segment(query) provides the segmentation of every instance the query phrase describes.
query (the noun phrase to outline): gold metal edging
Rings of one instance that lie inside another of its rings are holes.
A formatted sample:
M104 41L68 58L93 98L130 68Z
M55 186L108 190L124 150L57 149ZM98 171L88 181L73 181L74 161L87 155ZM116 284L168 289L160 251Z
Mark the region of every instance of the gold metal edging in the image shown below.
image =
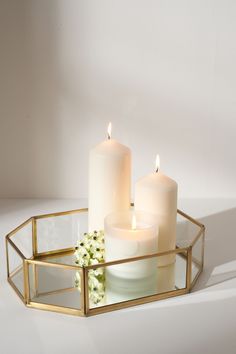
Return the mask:
M192 248L203 234L205 229L205 227L203 228L201 228L199 232L197 234L193 240L190 244L191 247L192 245Z
M36 220L45 218L61 216L73 214L78 213L87 212L88 210L88 208L83 208L79 209L71 210L68 211L58 212L45 214L33 216Z
M68 287L70 288L66 288L55 290L44 292L38 292L37 296L43 297L46 296L56 294L64 293L66 292L77 291L79 290L75 287Z
M56 263L44 261L32 259L29 259L27 260L29 264L35 264L40 266L44 266L56 268L71 269L76 270L83 269L80 266L76 265L72 265L61 263Z
M190 291L191 285L192 269L192 248L191 245L188 249L187 257L187 261L186 278L186 286L189 291Z
M32 219L32 245L33 255L34 257L37 256L38 252L38 248L37 235L37 222L34 216Z
M6 238L9 243L15 251L23 260L27 258L23 255L23 254L19 249L9 237L7 236Z
M205 229L204 227L202 238L202 247L201 251L202 259L201 257L202 265L202 269L204 266L204 260L205 246Z
M86 269L89 270L116 265L126 263L133 262L146 259L163 256L171 254L183 254L188 252L186 251L190 248L186 247L184 248L177 248L174 250L172 250L164 252L160 252L152 254L147 255L128 258L112 261L86 266ZM37 264L43 266L55 267L62 268L73 269L77 269L75 270L82 268L77 265L71 265L63 263L48 262L48 261L40 259L47 255L45 255L41 254L40 257L38 256L34 259L28 259L29 263L33 264ZM60 250L56 251L57 250L53 251L53 255L54 257L68 254L72 252L74 252L74 248L70 249L67 249L64 253Z
M6 257L7 271L7 277L8 279L10 274L9 263L9 256L8 243L8 239L6 236L5 241L6 253Z
M84 267L83 267L80 272L81 280L81 310L82 310L84 315L86 316L89 310L89 298L88 281L88 272L86 268Z
M26 226L32 221L32 217L31 217L17 227L11 231L5 236L9 238L8 239L11 237L21 229Z
M79 309L75 309L67 307L63 307L51 304L46 304L30 301L30 303L26 305L27 307L37 309L49 311L61 313L71 315L79 316L84 317L84 313Z
M104 267L106 267L121 264L128 263L151 258L165 256L165 255L174 254L185 253L188 251L188 247L184 247L186 248L177 248L174 250L172 250L164 252L160 252L152 254L141 256L134 257L130 258L127 258L119 260L106 262L93 265L86 266L86 269L90 270L99 268Z
M75 251L75 248L73 247L68 247L70 248L60 249L58 251L58 249L50 251L36 253L38 254L33 258L39 260L42 258L50 256L50 258L55 258L61 255L65 256L66 254L70 254Z
M29 267L27 259L26 261L25 259L23 263L24 275L24 297L26 304L28 304L30 300L30 294L29 277Z
M177 213L179 214L193 223L198 226L202 228L205 228L205 226L197 220L185 213L179 209L177 209Z
M33 285L34 295L35 297L38 296L38 266L34 264L33 263L32 267L33 281L32 279Z
M99 314L116 310L121 309L128 308L128 307L140 305L151 302L168 298L183 295L189 292L187 288L183 288L183 289L176 290L148 296L130 300L125 301L116 303L114 304L107 305L94 308L90 308L86 316L90 316Z

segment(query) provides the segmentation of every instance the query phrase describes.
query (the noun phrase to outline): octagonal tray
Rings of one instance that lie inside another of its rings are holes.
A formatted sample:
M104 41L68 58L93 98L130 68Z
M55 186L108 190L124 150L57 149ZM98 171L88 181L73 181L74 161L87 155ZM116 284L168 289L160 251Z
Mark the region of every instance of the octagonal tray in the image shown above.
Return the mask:
M175 250L132 258L83 267L76 266L74 253L77 241L87 230L88 208L36 216L32 217L12 231L6 237L7 273L9 283L23 302L28 307L81 316L88 316L105 312L185 294L190 292L203 269L204 247L204 240L205 228L201 223L179 210L177 221L177 242ZM156 268L156 274L144 279L128 280L112 276L109 271L110 267L116 268L121 264L131 262L144 262L148 259L156 259L157 263L159 259L170 254L176 254L176 262L168 266ZM96 304L91 301L89 283L90 271L99 268L103 268L105 276L105 297ZM81 287L80 292L75 285L75 279L79 276L81 280Z

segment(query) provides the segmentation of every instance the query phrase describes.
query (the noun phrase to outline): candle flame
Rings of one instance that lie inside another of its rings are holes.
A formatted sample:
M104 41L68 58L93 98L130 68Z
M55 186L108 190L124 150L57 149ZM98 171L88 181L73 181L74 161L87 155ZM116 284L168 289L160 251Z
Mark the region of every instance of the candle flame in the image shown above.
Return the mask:
M136 230L137 227L136 218L134 214L132 217L132 230Z
M157 173L160 167L160 157L157 153L156 157L155 166L156 168L155 170Z
M112 123L110 122L109 122L107 130L108 135L108 139L111 139Z

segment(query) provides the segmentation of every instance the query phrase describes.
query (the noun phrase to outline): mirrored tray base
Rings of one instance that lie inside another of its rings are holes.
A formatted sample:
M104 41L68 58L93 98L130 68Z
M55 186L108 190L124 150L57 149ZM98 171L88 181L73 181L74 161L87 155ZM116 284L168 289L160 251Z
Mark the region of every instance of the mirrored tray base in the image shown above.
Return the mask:
M26 221L6 236L7 269L8 279L10 284L27 307L40 309L81 316L88 316L142 304L188 293L192 289L203 269L204 247L204 240L205 230L204 225L178 209L177 228L177 241L175 250L105 263L86 267L79 267L75 262L74 247L80 235L87 231L88 217L88 208L43 215L35 216ZM156 262L155 272L144 278L134 279L126 279L119 275L119 270L124 266L145 264L143 262ZM104 285L106 294L96 304L93 300L95 296L91 296L90 277L91 272L101 267L105 275ZM175 262L167 266L161 267L157 264L162 264L161 259L170 255L175 255ZM82 282L80 291L75 285L75 280L78 276Z

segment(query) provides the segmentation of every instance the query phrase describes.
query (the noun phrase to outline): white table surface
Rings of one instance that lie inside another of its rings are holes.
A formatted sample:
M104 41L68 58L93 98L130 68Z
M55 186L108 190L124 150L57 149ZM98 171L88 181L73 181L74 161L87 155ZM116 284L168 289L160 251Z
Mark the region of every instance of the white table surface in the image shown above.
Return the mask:
M192 293L187 295L88 318L82 318L26 308L18 298L6 280L5 244L4 235L32 215L78 208L87 205L86 201L80 200L19 200L0 200L0 349L0 354L19 354L58 353L78 354L97 353L105 354L126 353L193 354L236 354L236 200L179 200L179 207L187 213L199 219L206 225L207 231L206 236L205 269Z

